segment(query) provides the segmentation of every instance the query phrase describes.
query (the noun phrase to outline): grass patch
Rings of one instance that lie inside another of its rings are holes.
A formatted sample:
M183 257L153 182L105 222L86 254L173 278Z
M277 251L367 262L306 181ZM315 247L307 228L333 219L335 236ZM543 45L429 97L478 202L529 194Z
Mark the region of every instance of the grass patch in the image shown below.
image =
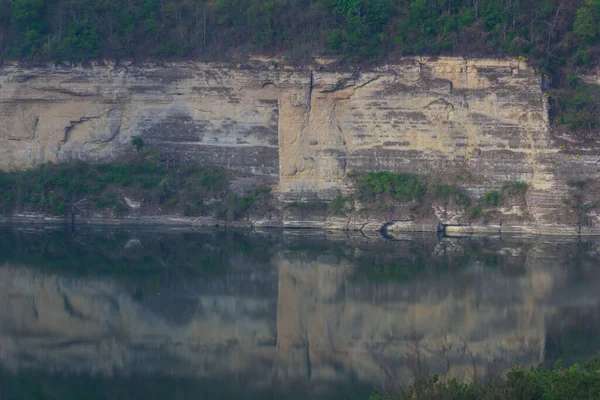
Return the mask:
M271 192L271 188L265 187L263 188L259 188L244 196L231 195L227 197L225 202L220 207L217 215L220 220L230 220L249 219L251 210L257 207L264 207L266 202L269 200Z
M353 210L353 206L351 202L353 201L353 196L345 196L339 195L330 201L318 199L313 199L305 201L295 201L287 204L287 208L296 210L305 216L311 213L341 216Z

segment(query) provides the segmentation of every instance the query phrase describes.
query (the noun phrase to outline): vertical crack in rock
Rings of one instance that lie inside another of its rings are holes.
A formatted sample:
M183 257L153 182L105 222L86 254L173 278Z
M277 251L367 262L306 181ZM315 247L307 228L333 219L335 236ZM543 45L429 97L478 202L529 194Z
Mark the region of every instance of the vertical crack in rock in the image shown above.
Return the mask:
M302 132L308 126L310 119L311 114L312 104L314 85L314 71L311 70L309 77L309 86L306 98L305 116L301 129Z
M307 103L306 108L309 113L310 113L312 102L312 96L314 80L314 71L312 70L310 71L309 82L309 87L307 95Z
M37 137L37 128L39 121L39 117L35 117L33 120L33 124L31 136L34 141Z

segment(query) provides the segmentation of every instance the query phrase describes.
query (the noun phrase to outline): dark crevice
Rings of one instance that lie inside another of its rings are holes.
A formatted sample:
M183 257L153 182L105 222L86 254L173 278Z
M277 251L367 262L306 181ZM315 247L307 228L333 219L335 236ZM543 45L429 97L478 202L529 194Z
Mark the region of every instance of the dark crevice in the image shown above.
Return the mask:
M86 319L84 315L75 309L66 295L62 295L64 310L71 316L77 319L84 320Z
M312 94L314 85L314 71L312 70L310 71L309 82L309 88L307 96L307 103L306 107L309 112L311 111L312 98Z

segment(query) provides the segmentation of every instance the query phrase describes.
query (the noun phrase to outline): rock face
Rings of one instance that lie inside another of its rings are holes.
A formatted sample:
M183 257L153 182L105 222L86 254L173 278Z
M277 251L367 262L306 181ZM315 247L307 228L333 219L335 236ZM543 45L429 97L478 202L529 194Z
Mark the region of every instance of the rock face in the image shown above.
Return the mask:
M191 63L160 65L98 65L87 68L75 67L28 68L11 65L0 68L0 169L21 169L45 163L75 160L102 161L116 160L131 150L131 138L141 137L145 143L160 150L165 163L176 165L195 163L221 166L246 173L277 178L281 198L291 200L317 196L328 200L350 189L347 172L382 170L428 174L467 174L476 178L469 191L481 195L485 189L496 188L504 181L524 181L530 184L527 194L527 224L503 229L544 233L598 233L597 215L582 226L566 215L563 200L570 195L567 180L598 178L599 145L582 146L572 155L560 144L569 139L554 136L548 126L548 106L539 74L521 60L442 58L432 60L407 58L400 64L342 73L322 65L313 69L273 68L266 65L223 66Z
M273 83L285 88L287 81L296 79L264 71L248 71L187 64L179 64L166 67L147 68L98 66L89 68L54 68L24 69L16 67L4 67L0 73L0 146L2 154L0 167L4 169L20 169L35 166L45 162L62 162L75 160L98 161L116 160L131 148L131 138L140 137L149 145L160 149L166 162L177 165L195 163L221 166L243 172L276 176L278 172L278 98Z
M537 74L525 65L516 61L469 61L458 59L443 59L431 62L408 61L403 65L389 66L373 71L351 74L313 73L309 104L296 104L283 97L280 107L280 123L281 185L283 190L292 192L317 191L339 188L347 171L391 170L424 174L445 169L463 169L484 177L492 182L511 180L537 181L535 160L537 153L547 148L547 115Z

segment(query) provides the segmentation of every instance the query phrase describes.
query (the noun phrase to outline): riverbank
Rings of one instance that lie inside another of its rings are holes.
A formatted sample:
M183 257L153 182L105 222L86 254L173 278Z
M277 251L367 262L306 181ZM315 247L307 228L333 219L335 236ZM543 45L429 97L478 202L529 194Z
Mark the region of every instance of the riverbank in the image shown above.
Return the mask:
M505 181L498 187L475 191L470 188L481 179L469 174L457 177L446 176L442 173L423 175L382 171L346 174L344 185L346 190L332 193L327 197L301 197L289 192L280 192L278 183L268 176L254 176L218 167L198 165L170 168L162 163L160 152L143 148L141 143L124 161L110 164L93 164L81 162L43 165L37 168L13 172L0 172L0 223L51 224L203 226L248 228L315 229L368 232L381 232L390 236L395 232L439 232L452 236L479 234L593 235L600 235L598 201L593 201L599 184L596 180L574 181L563 195L563 204L551 218L538 219L532 209L538 206L538 192L532 197L528 182Z
M406 233L434 233L443 234L450 237L461 237L475 235L498 235L503 234L514 235L567 236L600 236L600 232L587 230L579 231L579 226L559 225L552 227L542 227L531 225L440 225L421 223L416 223L412 221L349 221L340 219L291 221L283 221L279 219L266 219L231 221L224 221L210 216L190 217L175 215L141 216L130 216L114 217L98 215L94 216L51 216L40 213L27 213L8 216L0 216L0 224L9 225L38 225L113 226L126 227L130 226L163 227L190 227L259 229L320 230L327 231L369 233L379 233L390 236Z

